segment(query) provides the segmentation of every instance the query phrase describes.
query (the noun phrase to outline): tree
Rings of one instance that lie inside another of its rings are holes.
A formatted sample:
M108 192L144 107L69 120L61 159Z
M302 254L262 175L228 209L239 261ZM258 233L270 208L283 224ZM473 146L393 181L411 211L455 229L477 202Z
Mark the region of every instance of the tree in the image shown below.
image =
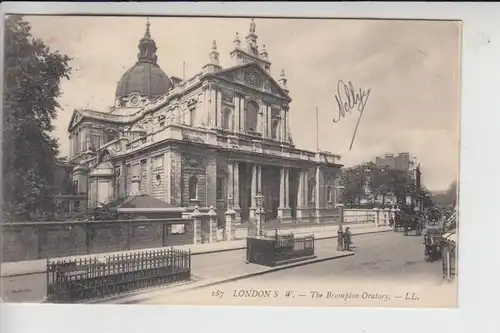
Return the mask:
M365 197L365 186L368 181L368 175L365 170L365 165L358 165L352 167L343 169L341 176L341 184L345 187L344 192L344 199L347 204L359 204L361 200Z
M388 185L390 188L391 193L395 196L398 202L405 202L406 196L409 195L415 195L415 189L416 191L415 185L413 180L408 172L390 169L386 172L388 172Z
M370 180L369 185L372 193L375 198L382 197L382 204L385 205L386 198L392 194L392 189L390 185L390 175L387 168L381 168L377 167L373 162L368 165L370 172Z
M57 111L60 107L56 99L61 95L60 84L62 79L68 79L71 71L69 64L71 59L67 56L51 50L43 41L32 36L30 25L20 16L10 16L5 19L4 106L3 133L3 158L4 212L9 219L26 219L31 211L43 208L43 199L49 195L53 176L53 171L58 153L58 141L49 135L53 130L52 120L56 117Z

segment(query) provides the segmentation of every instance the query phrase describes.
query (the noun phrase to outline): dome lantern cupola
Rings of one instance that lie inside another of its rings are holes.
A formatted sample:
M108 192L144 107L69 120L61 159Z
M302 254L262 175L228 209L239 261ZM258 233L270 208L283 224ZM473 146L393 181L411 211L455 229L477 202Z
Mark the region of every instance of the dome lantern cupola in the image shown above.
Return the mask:
M147 102L167 94L173 85L172 81L162 69L158 65L157 46L151 35L150 24L149 19L146 23L146 30L138 45L139 52L137 56L137 62L128 71L124 73L117 85L115 96L117 106L122 106L139 107Z
M157 65L157 60L158 58L156 53L157 49L156 43L151 37L150 28L150 24L149 19L146 24L146 29L144 37L140 41L138 46L139 50L138 57L138 62L150 62Z

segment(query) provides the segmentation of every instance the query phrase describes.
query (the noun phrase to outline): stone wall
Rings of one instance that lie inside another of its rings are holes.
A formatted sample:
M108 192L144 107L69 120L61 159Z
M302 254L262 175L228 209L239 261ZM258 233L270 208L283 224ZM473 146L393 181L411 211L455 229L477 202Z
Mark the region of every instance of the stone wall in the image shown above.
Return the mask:
M344 209L344 223L348 224L367 223L375 223L375 212L371 209Z
M193 219L181 219L130 220L122 221L100 221L84 222L76 221L3 223L2 228L3 237L2 262L8 262L90 254L99 253L131 250L138 249L180 245L193 243Z

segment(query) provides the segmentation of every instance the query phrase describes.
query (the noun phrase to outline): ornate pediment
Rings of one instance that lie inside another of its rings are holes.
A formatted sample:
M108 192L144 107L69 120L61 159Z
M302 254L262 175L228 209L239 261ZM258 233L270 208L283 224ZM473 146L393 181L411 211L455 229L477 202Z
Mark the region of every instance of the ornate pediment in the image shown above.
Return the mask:
M214 74L216 76L232 82L238 83L250 88L278 96L283 99L291 101L289 96L279 85L274 78L259 65L255 63L251 63L230 68Z
M80 111L74 110L73 114L68 127L68 131L70 131L83 117L83 116Z

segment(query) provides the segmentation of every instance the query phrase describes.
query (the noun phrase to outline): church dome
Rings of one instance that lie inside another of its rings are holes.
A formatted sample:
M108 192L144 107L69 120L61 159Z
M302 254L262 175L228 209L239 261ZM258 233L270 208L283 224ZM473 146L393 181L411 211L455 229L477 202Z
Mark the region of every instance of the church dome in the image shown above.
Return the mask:
M155 41L151 38L149 21L147 24L146 33L140 41L138 46L139 50L138 56L138 60L135 65L123 74L117 86L115 98L124 98L134 94L151 99L161 96L166 94L173 85L172 81L162 69L158 66L156 53L157 49Z
M130 96L128 95L135 93L141 96L147 97L151 99L160 96L165 95L173 85L170 79L158 65L146 62L138 62L124 74L118 83L115 96L118 98Z

